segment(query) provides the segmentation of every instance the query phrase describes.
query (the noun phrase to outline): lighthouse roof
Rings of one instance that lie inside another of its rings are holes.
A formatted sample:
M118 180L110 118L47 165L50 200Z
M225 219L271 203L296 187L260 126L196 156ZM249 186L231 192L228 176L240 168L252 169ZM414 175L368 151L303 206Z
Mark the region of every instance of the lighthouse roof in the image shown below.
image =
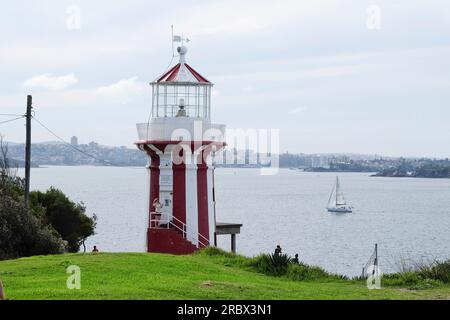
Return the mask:
M199 83L210 84L210 82L196 71L190 66L186 63L179 63L173 67L167 72L155 81L159 83L164 82L190 82Z
M179 63L172 67L172 68L154 81L157 83L171 82L171 83L175 82L186 83L211 84L211 82L201 75L198 72L185 62L185 57L187 50L187 48L183 46L177 48L177 50L180 55L180 59Z

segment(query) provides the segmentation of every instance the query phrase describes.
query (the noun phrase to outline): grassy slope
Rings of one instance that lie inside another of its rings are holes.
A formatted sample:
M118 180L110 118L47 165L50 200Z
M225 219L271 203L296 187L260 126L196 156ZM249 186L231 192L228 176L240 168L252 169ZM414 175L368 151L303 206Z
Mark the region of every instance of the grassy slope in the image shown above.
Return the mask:
M378 290L368 290L362 282L338 280L329 280L306 282L294 281L281 278L270 277L247 270L220 258L201 254L186 256L176 256L156 254L132 253L103 254L71 254L52 256L41 256L0 262L0 276L3 280L8 299L450 299L450 286L428 290L412 291L390 288ZM66 267L73 264L81 267L81 290L67 290L66 285Z

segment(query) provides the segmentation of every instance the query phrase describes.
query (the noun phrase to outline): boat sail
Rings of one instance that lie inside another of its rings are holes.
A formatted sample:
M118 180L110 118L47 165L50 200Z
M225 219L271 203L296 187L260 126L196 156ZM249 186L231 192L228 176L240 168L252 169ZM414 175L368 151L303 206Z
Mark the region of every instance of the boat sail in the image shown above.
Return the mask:
M352 211L352 207L347 204L343 193L340 184L339 177L337 177L336 180L336 184L331 192L327 207L328 212L343 213L351 213Z

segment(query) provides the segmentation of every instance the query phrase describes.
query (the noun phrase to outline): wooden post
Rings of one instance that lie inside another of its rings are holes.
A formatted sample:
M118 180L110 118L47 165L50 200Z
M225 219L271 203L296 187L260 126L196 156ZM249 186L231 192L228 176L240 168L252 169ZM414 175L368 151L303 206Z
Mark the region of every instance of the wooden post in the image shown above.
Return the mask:
M0 300L6 300L6 295L4 291L3 285L1 279L0 282Z
M236 253L236 234L232 233L234 234L231 234L231 251L234 253Z
M25 206L29 209L29 201L30 181L30 177L31 155L31 120L32 100L32 96L28 94L27 99L26 122L26 134L25 157L25 189L24 198Z

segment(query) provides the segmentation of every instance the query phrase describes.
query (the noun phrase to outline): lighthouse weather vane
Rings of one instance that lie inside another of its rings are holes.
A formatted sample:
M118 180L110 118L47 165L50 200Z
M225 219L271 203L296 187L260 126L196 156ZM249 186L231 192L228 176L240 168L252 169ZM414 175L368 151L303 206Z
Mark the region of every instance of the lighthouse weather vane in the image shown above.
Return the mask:
M184 34L179 35L175 35L174 32L174 28L172 24L171 28L172 32L172 51L173 57L176 57L174 49L174 43L180 43L182 47L183 46L185 41L187 43L191 41L190 39L184 36Z

